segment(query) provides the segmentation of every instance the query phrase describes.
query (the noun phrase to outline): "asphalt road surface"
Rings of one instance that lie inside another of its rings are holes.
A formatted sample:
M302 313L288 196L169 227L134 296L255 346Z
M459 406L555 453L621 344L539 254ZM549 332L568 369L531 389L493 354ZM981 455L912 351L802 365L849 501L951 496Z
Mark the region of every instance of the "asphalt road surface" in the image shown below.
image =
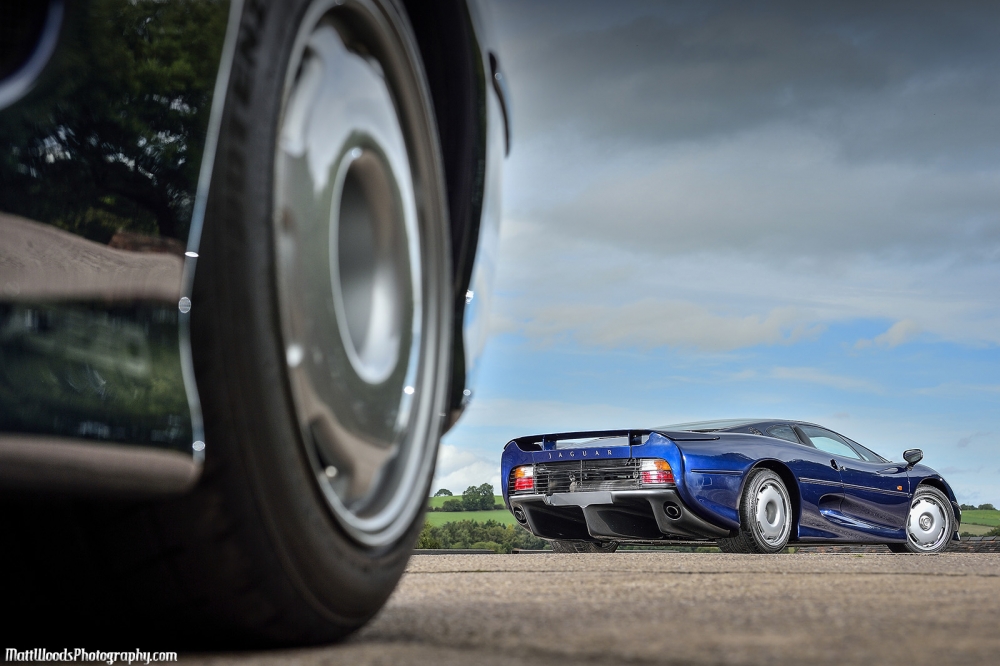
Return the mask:
M635 552L611 554L433 555L414 555L399 587L381 613L348 642L335 646L282 652L192 656L191 662L213 663L369 665L418 664L495 666L554 664L1000 664L1000 554L947 554L932 556L877 554L797 554L762 556L697 553Z

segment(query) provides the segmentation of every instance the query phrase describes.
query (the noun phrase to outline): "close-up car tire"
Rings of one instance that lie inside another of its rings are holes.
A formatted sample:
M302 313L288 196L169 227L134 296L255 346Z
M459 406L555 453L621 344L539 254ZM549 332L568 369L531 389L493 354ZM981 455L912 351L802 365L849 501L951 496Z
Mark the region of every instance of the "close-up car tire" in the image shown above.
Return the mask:
M255 86L244 93L231 86L209 212L220 223L205 229L192 317L195 368L208 427L206 436L253 500L236 504L260 519L262 577L288 586L282 593L302 615L295 631L312 626L317 641L333 639L373 616L396 584L419 532L445 404L451 326L448 227L443 176L432 107L415 42L402 11L393 2L304 2L261 22L258 53L238 53L233 72L248 67Z
M928 485L922 485L917 488L912 498L905 526L907 542L903 544L887 544L891 552L898 553L931 554L941 552L947 548L955 531L955 521L950 500L941 490Z
M381 608L401 576L420 531L448 397L453 321L450 233L444 175L433 106L417 43L403 8L392 0L304 1L244 8L222 121L190 307L193 366L205 422L204 470L195 490L175 499L135 502L17 498L21 509L6 518L25 541L20 560L26 576L13 584L26 606L25 625L40 617L89 618L62 624L89 636L117 635L201 647L312 644L337 640L360 626ZM56 558L51 530L57 523L64 530Z
M740 528L735 536L716 540L721 551L728 553L751 553L766 554L777 553L784 549L790 537L792 520L791 511L791 502L783 481L778 474L768 469L762 468L752 471L745 484L740 503Z

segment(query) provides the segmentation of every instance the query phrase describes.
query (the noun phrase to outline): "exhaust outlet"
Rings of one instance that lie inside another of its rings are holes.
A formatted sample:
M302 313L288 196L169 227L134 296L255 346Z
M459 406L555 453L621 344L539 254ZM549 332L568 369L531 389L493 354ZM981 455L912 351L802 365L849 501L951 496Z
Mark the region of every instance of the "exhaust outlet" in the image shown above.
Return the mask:
M673 520L676 520L680 518L682 514L680 507L676 503L668 501L664 503L664 511L667 517Z
M513 515L518 522L522 524L526 523L526 517L521 507L515 507L513 510Z

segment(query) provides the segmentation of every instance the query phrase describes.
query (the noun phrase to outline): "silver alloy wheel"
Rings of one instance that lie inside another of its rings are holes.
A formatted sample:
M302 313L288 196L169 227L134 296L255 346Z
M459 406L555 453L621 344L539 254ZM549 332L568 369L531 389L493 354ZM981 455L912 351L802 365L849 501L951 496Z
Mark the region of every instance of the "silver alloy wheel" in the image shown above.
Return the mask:
M339 522L354 539L367 546L386 546L405 532L420 509L433 466L440 425L440 405L444 395L447 327L442 320L449 295L446 243L441 216L428 215L428 200L438 195L439 182L425 165L434 164L432 121L428 104L414 91L420 72L390 23L374 4L362 0L314 2L303 19L286 76L286 96L276 149L275 220L278 296L288 375L303 440L318 486Z
M784 489L774 482L769 480L764 483L757 491L755 506L755 518L759 534L764 541L772 546L783 543L787 537L790 529L789 510L789 501Z
M921 551L934 551L939 549L944 541L949 538L949 523L945 509L932 494L924 494L917 497L912 501L906 524L907 537L913 547Z

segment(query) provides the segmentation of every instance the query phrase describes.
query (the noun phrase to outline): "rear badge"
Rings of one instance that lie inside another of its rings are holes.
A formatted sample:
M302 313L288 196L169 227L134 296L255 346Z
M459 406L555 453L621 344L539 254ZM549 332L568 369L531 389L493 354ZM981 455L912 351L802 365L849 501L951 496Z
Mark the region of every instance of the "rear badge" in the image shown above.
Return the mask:
M592 451L593 456L599 457L601 454L599 450L596 449ZM569 451L568 456L572 458L575 457L575 451ZM612 449L607 449L606 456L612 456ZM585 457L589 454L587 450L582 450L582 456ZM563 452L558 452L556 457L563 458ZM550 451L548 454L548 459L553 459L553 455Z

